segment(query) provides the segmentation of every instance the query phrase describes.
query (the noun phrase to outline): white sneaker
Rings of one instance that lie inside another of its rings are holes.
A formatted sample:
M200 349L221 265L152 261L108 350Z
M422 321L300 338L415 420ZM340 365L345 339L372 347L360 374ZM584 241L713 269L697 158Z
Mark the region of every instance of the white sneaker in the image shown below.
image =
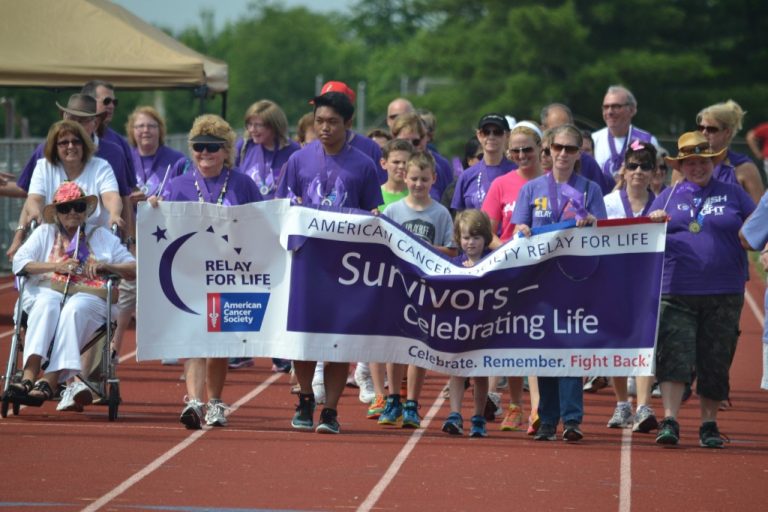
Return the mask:
M613 415L607 424L607 428L628 428L633 426L633 416L631 407L629 403L624 403L616 405Z
M202 428L203 415L202 410L203 405L202 402L196 399L191 399L185 396L184 401L186 405L181 414L179 420L187 429L198 430Z
M318 379L316 374L312 382L312 387L315 399L315 404L324 404L326 400L325 388L324 384L324 380Z
M493 415L497 418L504 415L504 411L502 407L501 394L493 391L488 391L488 397L495 406L496 408Z
M206 407L205 421L208 426L221 426L219 427L227 426L228 421L226 415L229 408L221 400L216 399L209 401Z
M84 406L92 403L93 397L89 388L82 381L73 381L62 393L61 400L57 406L56 411L70 411L81 412L84 410Z
M376 395L368 365L363 363L358 363L354 373L354 378L359 390L359 400L364 403L369 404L374 400Z

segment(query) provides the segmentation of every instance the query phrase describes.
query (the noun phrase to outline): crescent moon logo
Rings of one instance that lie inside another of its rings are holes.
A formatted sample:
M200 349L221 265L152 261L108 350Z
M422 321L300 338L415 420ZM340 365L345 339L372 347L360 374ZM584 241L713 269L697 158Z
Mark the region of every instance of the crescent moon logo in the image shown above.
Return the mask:
M161 288L167 299L175 306L179 309L188 313L198 315L199 314L187 306L181 299L175 289L172 279L172 273L173 261L177 253L186 241L196 234L196 232L191 232L176 239L166 248L161 257L159 267L159 277Z

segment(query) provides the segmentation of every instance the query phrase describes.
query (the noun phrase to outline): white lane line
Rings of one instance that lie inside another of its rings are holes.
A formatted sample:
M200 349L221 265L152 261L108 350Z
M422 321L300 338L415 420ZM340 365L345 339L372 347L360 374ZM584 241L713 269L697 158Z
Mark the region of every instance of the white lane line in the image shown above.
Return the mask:
M745 300L748 305L762 327L763 327L765 323L765 319L763 311L755 300L752 296L748 289L745 288Z
M159 468L166 462L197 441L211 429L197 430L191 434L181 442L166 452L113 489L83 509L82 512L93 512L97 511ZM257 396L284 374L280 373L275 373L254 389L231 406L228 415L232 414L243 405Z
M439 396L432 406L423 420L420 428L415 430L401 450L395 458L383 476L366 498L360 505L357 510L359 512L367 512L371 510L396 476L400 469L407 459L426 430L429 424L441 407L446 398Z
M622 438L620 462L620 481L619 512L629 512L631 509L631 495L632 485L631 468L632 432L632 428L623 429Z
M0 333L0 339L1 339L7 336L11 336L14 332L14 328L10 330L2 333Z

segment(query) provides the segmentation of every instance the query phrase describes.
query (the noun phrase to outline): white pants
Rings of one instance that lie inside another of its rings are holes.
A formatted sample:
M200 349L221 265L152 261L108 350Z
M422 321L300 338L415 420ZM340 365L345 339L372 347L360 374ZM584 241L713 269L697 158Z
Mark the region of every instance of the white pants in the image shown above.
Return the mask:
M68 298L63 308L61 307L62 293L43 287L29 286L24 292L22 306L28 315L23 357L25 366L30 355L41 355L43 363L48 360L47 355L50 342L55 339L46 373L61 371L58 381L62 382L81 372L80 352L93 335L106 321L106 301L94 295L83 293L76 293Z

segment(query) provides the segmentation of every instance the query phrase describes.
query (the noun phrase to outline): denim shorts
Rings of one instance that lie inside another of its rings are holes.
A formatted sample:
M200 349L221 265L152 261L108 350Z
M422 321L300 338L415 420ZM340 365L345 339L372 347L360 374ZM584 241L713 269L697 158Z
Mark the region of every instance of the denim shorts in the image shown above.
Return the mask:
M743 294L721 294L696 296L662 295L656 355L656 375L659 382L671 381L689 383L695 370L697 381L696 391L699 395L712 400L726 400L729 395L729 371L735 352L739 335L739 321L744 300Z

